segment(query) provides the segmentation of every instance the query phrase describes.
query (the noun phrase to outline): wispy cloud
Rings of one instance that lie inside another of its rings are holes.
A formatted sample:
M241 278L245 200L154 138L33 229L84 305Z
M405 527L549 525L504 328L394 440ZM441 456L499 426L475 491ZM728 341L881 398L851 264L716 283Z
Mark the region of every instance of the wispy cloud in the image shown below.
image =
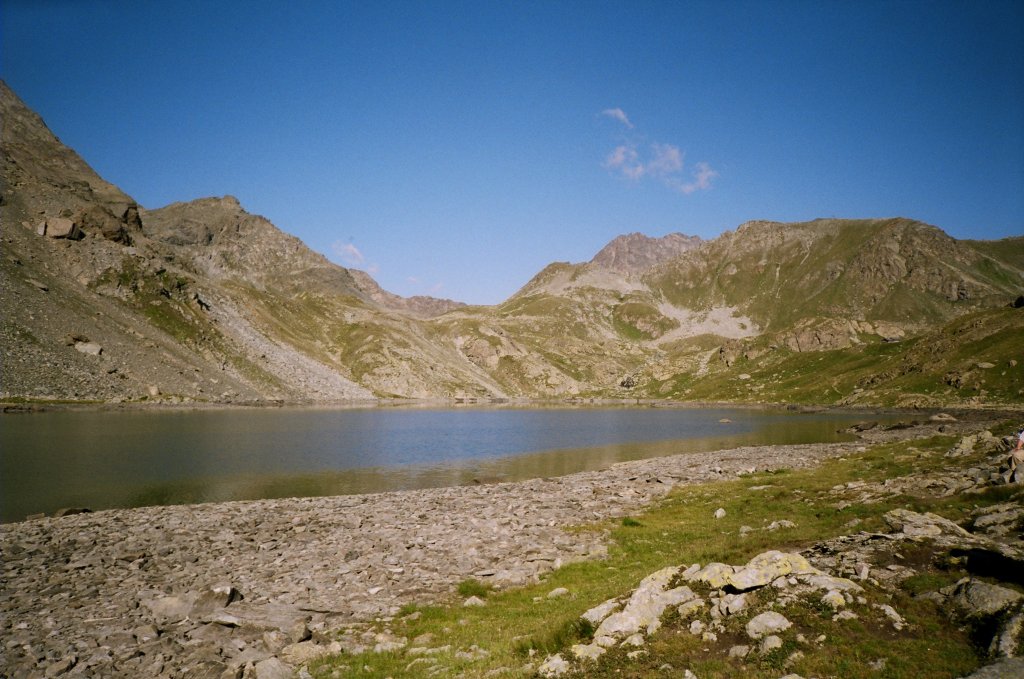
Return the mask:
M605 116L613 119L621 123L631 130L634 126L629 119L626 113L620 108L610 108L602 111L601 114Z
M603 165L607 169L619 172L624 176L633 180L637 180L646 172L646 168L639 160L639 154L634 146L619 145L607 157Z
M688 181L684 176L685 164L685 154L678 145L656 142L643 146L633 141L628 141L615 147L606 157L602 165L606 169L634 182L647 177L658 180L671 189L685 195L689 195L697 191L705 191L711 189L714 179L720 175L706 162L698 162L694 164ZM632 130L634 126L621 108L603 110L601 114L610 117L621 122Z
M331 250L339 262L346 267L360 269L371 275L376 275L379 271L379 265L375 263L367 263L365 256L353 243L339 240L334 242L331 246Z
M364 256L354 244L350 242L337 241L332 244L331 248L335 255L339 257L344 265L349 266L361 266L365 260Z
M652 156L647 165L647 173L653 176L660 177L667 177L675 174L681 171L683 166L683 155L679 148L670 144L660 144L656 143L651 145Z
M709 189L714 178L718 176L718 172L714 171L706 162L699 162L695 164L695 168L692 173L693 181L684 183L677 187L679 191L685 195L688 195L696 191Z

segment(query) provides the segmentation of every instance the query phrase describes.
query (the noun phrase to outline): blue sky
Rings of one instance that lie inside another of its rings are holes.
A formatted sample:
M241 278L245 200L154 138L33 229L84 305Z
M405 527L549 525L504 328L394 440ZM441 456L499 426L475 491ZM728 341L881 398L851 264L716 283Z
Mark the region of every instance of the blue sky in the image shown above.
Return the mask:
M826 217L913 217L940 227L958 238L997 238L1024 233L1024 2L801 1L717 2L265 2L2 0L0 4L0 74L66 144L147 208L226 193L340 264L370 271L385 288L402 295L429 294L475 303L498 303L552 261L586 261L616 235L639 230L655 237L676 231L711 238L752 218L792 221Z

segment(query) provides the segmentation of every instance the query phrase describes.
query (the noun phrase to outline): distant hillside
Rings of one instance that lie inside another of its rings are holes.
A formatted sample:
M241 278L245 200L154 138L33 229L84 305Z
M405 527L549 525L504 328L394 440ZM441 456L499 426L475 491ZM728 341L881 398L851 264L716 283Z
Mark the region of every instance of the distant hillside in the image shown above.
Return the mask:
M751 222L708 242L678 233L655 239L636 233L616 238L585 264L551 263L508 300L490 308L425 297L403 298L383 290L367 273L339 267L258 215L249 214L233 197L205 198L148 210L95 173L1 82L3 255L0 259L0 351L0 398L6 400L259 402L269 400L320 402L383 397L467 399L512 398L643 398L910 405L1024 403L1024 309L1011 306L1024 292L1024 237L994 242L957 241L937 228L907 219L825 220L795 224Z

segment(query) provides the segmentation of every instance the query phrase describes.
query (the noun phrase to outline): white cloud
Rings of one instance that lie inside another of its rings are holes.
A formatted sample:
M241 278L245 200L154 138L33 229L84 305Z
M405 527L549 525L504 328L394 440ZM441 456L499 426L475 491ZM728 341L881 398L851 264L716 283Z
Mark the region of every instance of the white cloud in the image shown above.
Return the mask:
M718 172L714 170L705 162L699 162L695 164L695 168L692 173L693 181L685 183L679 183L675 188L685 195L691 194L698 190L707 190L711 188L711 184L714 178L718 176Z
M331 245L332 250L342 261L345 266L360 266L365 260L363 255L354 244L337 241Z
M371 275L375 275L379 272L380 268L377 263L368 263L363 253L352 243L338 240L331 245L331 250L341 265L350 268L357 268L362 270Z
M660 144L656 143L651 146L653 156L647 165L647 173L653 176L663 177L672 175L681 171L683 166L683 155L679 148L670 144Z
M634 182L649 177L659 180L669 188L684 195L689 195L697 191L705 191L710 189L714 179L720 175L706 162L695 163L690 173L692 179L688 181L684 178L685 162L685 153L677 146L673 144L654 142L641 151L636 142L629 142L615 147L605 158L602 167ZM632 125L623 111L617 108L603 110L601 114L618 120L632 129Z
M607 169L613 170L632 180L638 180L645 172L645 167L639 160L639 154L634 146L620 145L613 150L607 157L603 165Z
M626 113L620 108L610 108L602 111L601 114L618 121L630 129L634 129L634 126L629 119Z

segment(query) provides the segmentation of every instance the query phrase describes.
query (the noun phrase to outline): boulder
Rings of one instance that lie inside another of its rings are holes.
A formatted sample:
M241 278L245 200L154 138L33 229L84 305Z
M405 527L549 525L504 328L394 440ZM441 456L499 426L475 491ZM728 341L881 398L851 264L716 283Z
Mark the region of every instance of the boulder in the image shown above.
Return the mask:
M147 599L140 602L141 606L149 610L158 622L172 623L181 621L188 617L192 609L193 602L189 597L175 596L164 596L151 599Z
M569 664L559 653L546 658L537 670L539 675L546 678L559 677L569 672L570 668Z
M734 567L729 565L716 562L712 562L703 568L696 571L688 575L684 573L683 578L690 582L698 582L703 583L714 589L720 589L730 582L730 579L735 571Z
M1024 675L1024 658L1018 657L1013 658L1004 658L990 665L983 667L963 679L1017 679Z
M995 615L1024 600L1024 596L1014 590L973 579L967 579L957 584L948 602L957 612L966 617L987 617Z
M751 619L746 626L746 631L749 637L756 640L775 633L784 631L792 626L792 623L782 615L774 611L770 611L760 614Z
M601 604L585 612L581 617L595 626L599 625L603 620L620 607L620 602L616 599L609 599Z
M231 585L223 584L203 590L199 592L192 609L192 614L195 615L212 612L225 607L232 603L240 600L243 598L240 592Z
M256 679L291 679L295 676L292 668L276 657L271 657L255 664L254 673Z
M668 606L675 605L697 598L689 587L682 587L671 589L665 589L680 570L676 567L667 567L647 576L633 593L623 610L609 615L601 624L595 633L595 637L604 636L622 638L644 630L649 634L661 627L660 617Z
M63 217L49 217L40 226L37 232L50 238L59 239L79 240L83 238L84 234L77 223L71 219Z
M124 244L130 244L131 240L124 222L103 205L94 204L78 213L76 220L79 225L88 232L101 234L105 239Z
M820 573L805 558L798 554L781 552L773 550L756 556L749 561L747 565L726 577L725 584L739 591L745 591L766 585L780 577L792 574L815 574Z
M941 535L950 535L958 537L967 537L971 534L953 522L940 516L930 513L923 514L903 509L896 509L884 514L884 520L893 530L904 533L908 538L935 537Z
M991 643L989 650L991 655L999 657L1015 657L1024 642L1024 611L1020 611L1004 621Z

